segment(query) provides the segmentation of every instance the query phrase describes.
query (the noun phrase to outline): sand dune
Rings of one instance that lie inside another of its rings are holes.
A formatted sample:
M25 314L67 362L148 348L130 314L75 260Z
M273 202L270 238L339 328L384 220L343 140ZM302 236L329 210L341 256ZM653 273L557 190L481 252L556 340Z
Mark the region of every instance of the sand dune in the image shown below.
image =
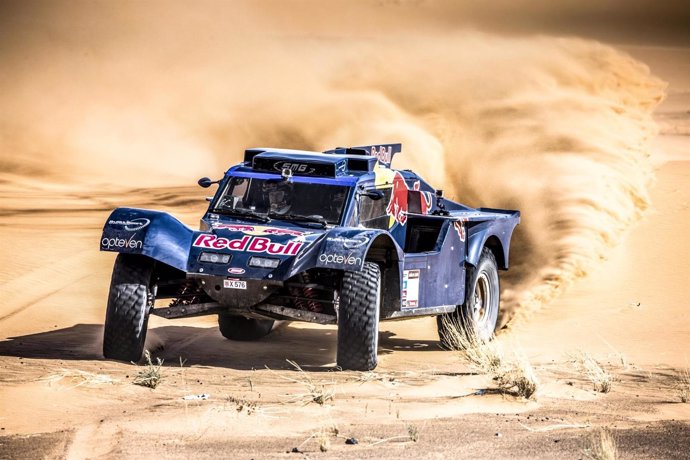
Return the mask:
M113 37L126 18L114 22L87 9L80 12L96 24L84 37L71 35L72 15L62 14L51 19L57 40L33 36L27 45L42 73L26 67L16 55L7 56L23 78L5 82L4 106L10 108L0 122L7 134L0 149L5 173L77 183L85 187L179 185L205 174L217 174L241 157L242 148L257 144L309 149L325 149L337 145L403 141L406 153L400 157L400 166L413 168L455 198L471 205L520 209L529 218L523 220L513 248L514 269L505 280L504 311L536 309L592 266L647 207L650 178L649 143L657 130L650 114L664 96L664 83L651 75L647 67L615 49L588 40L539 37L508 38L479 32L445 30L414 37L384 30L338 32L337 39L293 34L290 25L275 22L281 11L271 13L246 5L220 10L269 20L270 32L260 34L245 25L221 30L213 19L195 16L179 26L185 39L198 27L208 28L214 36L170 43L163 27L144 28L135 21L132 35ZM85 55L75 38L87 38L104 56ZM194 53L172 54L181 45L199 47ZM155 8L132 8L125 13L153 14ZM46 93L34 91L42 86L52 88ZM145 38L145 47L131 47Z

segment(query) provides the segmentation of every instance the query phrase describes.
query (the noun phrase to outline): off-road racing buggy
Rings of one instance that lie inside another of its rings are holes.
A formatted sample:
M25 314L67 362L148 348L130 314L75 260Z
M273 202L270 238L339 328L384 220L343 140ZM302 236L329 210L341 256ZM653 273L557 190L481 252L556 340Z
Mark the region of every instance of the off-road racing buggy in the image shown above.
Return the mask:
M216 314L221 334L230 340L253 341L270 334L276 320L301 321L338 325L337 365L343 369L370 370L376 367L379 321L437 315L440 340L447 340L445 315L472 329L483 339L494 333L499 313L499 270L508 268L510 239L520 215L518 211L468 207L447 199L412 171L391 169L392 157L402 149L399 143L315 152L266 148L246 149L243 162L230 168L218 182L204 177L198 181L203 188L218 183L218 189L196 231L164 212L121 207L113 211L103 229L100 250L118 252L112 277L105 322L103 353L106 358L135 362L141 358L150 313L167 319ZM172 299L167 307L154 306L155 299Z

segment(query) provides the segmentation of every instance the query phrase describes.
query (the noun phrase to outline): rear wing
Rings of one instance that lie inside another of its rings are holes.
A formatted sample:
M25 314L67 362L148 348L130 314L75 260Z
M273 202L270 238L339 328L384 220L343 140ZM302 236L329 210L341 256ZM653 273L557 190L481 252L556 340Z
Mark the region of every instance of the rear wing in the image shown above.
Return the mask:
M387 167L390 167L394 156L402 151L402 144L399 143L395 144L383 144L352 147L337 147L334 149L322 152L325 154L352 155L363 155L376 157L379 162Z

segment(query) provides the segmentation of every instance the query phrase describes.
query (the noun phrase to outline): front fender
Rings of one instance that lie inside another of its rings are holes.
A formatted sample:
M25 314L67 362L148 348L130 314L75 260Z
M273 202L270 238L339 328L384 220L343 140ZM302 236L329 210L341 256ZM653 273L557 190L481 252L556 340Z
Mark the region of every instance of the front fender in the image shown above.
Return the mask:
M387 231L376 229L340 228L336 228L329 231L323 239L317 256L315 262L317 267L343 270L348 271L361 271L370 249L374 242L378 238L386 238L391 241L397 252L398 260L402 260L403 256L402 251L396 246Z
M193 230L169 214L164 212L133 208L117 208L111 214L104 225L100 245L100 250L122 253L141 254L183 271L187 270L187 263L193 235Z

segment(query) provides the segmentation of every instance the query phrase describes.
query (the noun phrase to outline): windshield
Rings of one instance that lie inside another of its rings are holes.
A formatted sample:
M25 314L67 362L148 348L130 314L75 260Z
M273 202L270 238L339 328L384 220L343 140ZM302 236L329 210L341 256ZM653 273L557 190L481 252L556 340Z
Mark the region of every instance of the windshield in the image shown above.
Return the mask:
M276 219L292 221L322 221L329 224L339 224L341 219L349 187L337 185L288 181L277 179L267 179L236 177L232 177L229 181L214 209L215 213L235 215L262 215Z

